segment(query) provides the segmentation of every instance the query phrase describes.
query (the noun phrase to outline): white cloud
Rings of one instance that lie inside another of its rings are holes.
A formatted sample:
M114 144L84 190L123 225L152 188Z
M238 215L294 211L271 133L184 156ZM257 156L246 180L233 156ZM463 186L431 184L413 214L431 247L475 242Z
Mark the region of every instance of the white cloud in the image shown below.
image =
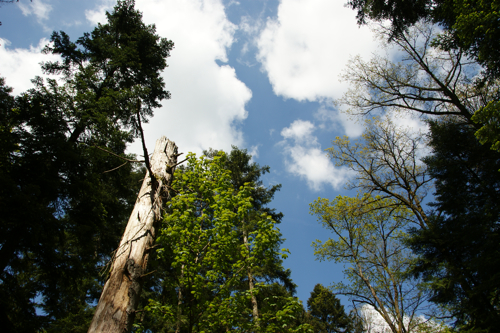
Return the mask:
M248 149L248 154L252 155L251 162L254 162L259 156L259 148L260 144L252 146Z
M423 134L428 133L429 129L428 125L419 114L407 112L389 112L384 115L389 118L398 128L407 129L413 132L418 133L416 132Z
M37 21L42 27L44 31L50 33L53 29L49 28L45 23L49 18L49 14L52 10L52 6L43 0L35 0L37 1L32 1L28 3L23 2L19 2L18 5L21 10L23 15L26 16L34 15Z
M101 0L101 4L96 7L98 8L91 10L85 10L85 16L86 18L92 25L97 26L98 23L102 23L106 22L106 11L111 11L116 3L116 1L112 0Z
M359 311L362 319L363 319L364 332L391 333L392 331L389 325L385 320L380 313L375 310L373 306L365 304L360 307ZM436 333L449 331L449 327L447 325L421 315L417 315L411 318L411 328L410 325L410 319L408 316L404 316L403 321L406 331L423 331L436 332ZM422 325L421 329L415 329L418 324Z
M304 143L305 142L309 144L316 144L317 142L316 138L312 134L315 126L309 121L305 121L298 119L293 122L288 128L284 128L281 132L281 135L286 139L292 139L296 142Z
M350 137L357 137L361 135L363 130L363 127L360 121L354 119L344 112L341 112L333 106L333 103L327 103L324 100L321 104L319 109L315 112L314 117L317 120L321 122L319 126L322 129L339 132L341 130L340 126L343 126L343 129L346 135Z
M28 49L17 48L15 49L9 49L10 41L0 38L0 62L2 66L0 70L0 76L6 78L6 85L11 87L14 89L13 93L17 95L33 87L31 80L36 76L48 77L43 74L40 65L41 62L46 61L54 61L59 59L59 56L41 54L41 49L50 42L42 38L37 46L32 46ZM55 76L49 76L53 78Z
M324 185L330 185L336 190L346 183L347 179L351 176L351 172L345 168L341 168L335 167L331 160L321 148L316 136L312 135L315 129L315 125L308 121L299 120L294 121L289 127L285 128L280 132L284 139L280 144L284 147L285 163L287 171L306 180L310 189L317 191L322 189Z
M283 0L279 5L277 18L269 19L258 40L258 59L262 64L262 69L267 73L275 93L284 97L299 100L319 101L325 98L339 98L346 88L339 81L339 75L351 56L357 55L368 56L377 49L377 42L373 40L373 35L368 27L358 27L356 23L355 12L345 6L343 1L321 0Z
M42 0L38 0L27 3L23 2L17 3L22 12L24 16L35 15L38 21L40 22L49 18L49 14L52 10L52 6L50 4L46 3Z
M234 41L234 34L237 27L227 19L222 3L217 0L160 0L136 0L136 8L143 12L143 18L146 24L156 23L158 35L170 39L175 43L175 47L167 61L169 66L163 73L167 89L173 94L171 100L164 101L163 106L155 111L155 115L145 127L148 147L154 147L155 140L163 135L176 142L181 152L193 151L198 153L210 147L229 151L232 144L242 147L244 143L242 132L237 127L247 116L245 105L252 96L251 92L236 76L235 69L227 65L219 66L214 60L227 61L227 50ZM95 21L105 9L105 3L86 17ZM137 141L130 149L138 154L141 150L140 145Z

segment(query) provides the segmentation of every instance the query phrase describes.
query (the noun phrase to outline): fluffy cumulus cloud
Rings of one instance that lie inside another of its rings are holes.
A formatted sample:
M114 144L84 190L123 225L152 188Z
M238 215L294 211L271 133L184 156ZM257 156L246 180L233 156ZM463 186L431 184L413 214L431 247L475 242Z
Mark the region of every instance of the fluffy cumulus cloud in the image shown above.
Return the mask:
M198 153L207 148L230 150L232 145L244 146L242 133L237 127L248 116L244 106L252 96L251 91L236 76L235 69L227 65L217 65L216 60L227 62L227 49L233 44L236 27L227 18L220 0L185 0L181 1L171 0L136 0L136 7L143 12L144 20L147 24L155 23L158 35L170 39L175 43L175 47L167 61L169 66L163 73L167 89L171 92L172 98L164 102L162 108L155 111L155 115L145 127L148 146L154 147L154 141L163 135L175 141L182 152L194 151ZM141 151L136 143L130 148L135 152Z
M345 1L318 0L283 0L279 5L277 17L268 20L265 28L258 39L258 59L262 64L262 69L267 73L275 93L284 97L300 100L318 101L327 98L338 98L345 90L345 84L339 83L339 75L351 57L358 54L368 58L377 48L377 44L373 39L373 33L366 27L358 27L356 23L355 12L344 6Z
M40 40L39 44L28 49L18 48L13 49L9 48L10 42L7 40L0 38L0 62L2 65L0 71L0 76L6 78L6 84L14 89L13 94L19 94L33 87L31 80L36 76L40 76L44 77L40 65L41 62L48 61L54 61L58 59L58 56L41 54L41 51L45 45L47 45L49 41L45 39Z
M381 314L374 309L371 305L365 304L359 310L361 316L364 320L364 331L369 332L373 332L388 333L392 331L389 325L384 319ZM418 315L410 319L412 319L412 326L418 323L422 324L422 331L424 330L438 332L446 332L446 325L435 321L422 315ZM404 316L403 321L407 331L409 331L410 320L409 316Z
M22 48L10 48L11 42L5 38L0 38L0 77L4 77L7 85L13 88L13 94L19 94L33 87L31 80L36 76L40 76L45 77L42 72L40 65L41 62L57 60L58 56L41 54L41 50L49 43L48 39L41 39L36 46L31 45L28 49ZM52 6L45 0L30 2L20 2L18 5L21 10L23 15L28 17L33 16L45 31L52 31L44 23L49 19L49 15L52 10Z
M324 185L329 185L335 189L340 189L351 175L350 171L344 168L335 167L331 160L321 148L316 136L313 133L316 127L312 122L298 119L294 121L289 127L285 128L280 132L283 139L280 143L283 147L286 169L290 173L306 180L310 189L317 191L321 190Z

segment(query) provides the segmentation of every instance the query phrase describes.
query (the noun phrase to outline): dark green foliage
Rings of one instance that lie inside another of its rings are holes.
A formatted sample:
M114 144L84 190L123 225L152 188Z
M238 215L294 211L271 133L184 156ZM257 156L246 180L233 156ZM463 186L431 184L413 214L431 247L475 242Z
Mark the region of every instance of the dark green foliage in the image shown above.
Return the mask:
M435 202L431 204L433 210L428 229L414 230L410 243L412 249L421 257L412 272L423 277L429 284L432 294L432 301L446 306L456 318L459 327L476 331L484 330L494 332L500 320L500 291L498 282L500 278L500 224L500 172L500 154L479 143L474 136L474 129L469 126L446 123L431 122L431 141L432 155L425 159L431 175L435 178L436 184Z
M0 216L0 319L7 331L34 332L43 328L50 332L70 332L85 331L92 314L91 304L98 299L105 275L100 274L118 243L132 208L143 172L139 172L129 163L111 172L106 172L123 164L124 160L96 148L100 147L125 158L126 144L132 141L137 131L137 105L142 106L139 112L142 117L150 116L160 100L169 97L159 73L166 66L165 59L173 44L157 36L153 26L145 26L141 20L141 14L135 10L133 1L119 1L113 12L108 15L108 23L97 27L92 33L81 38L74 45L64 33L55 33L52 38L54 45L45 51L62 55L62 63L43 64L48 73L65 72L65 85L60 85L54 80L34 79L35 88L13 99L2 78L0 85Z
M345 313L344 306L340 304L340 300L328 289L319 284L317 284L312 292L310 297L307 302L308 313L307 314L308 321L314 329L314 332L321 333L359 333L363 332L363 326L360 320L353 314L349 315Z
M252 156L248 153L246 149L240 149L236 146L232 146L232 149L225 160L226 168L231 171L232 182L236 191L246 183L252 183L254 188L252 194L254 209L265 212L273 218L276 222L280 223L283 216L282 212L276 213L274 208L272 209L265 206L271 202L276 192L281 189L281 184L274 185L269 188L265 188L261 179L260 178L267 173L269 173L270 167L266 166L261 167L260 165L254 162L250 163ZM208 151L204 151L204 154L208 157L214 157L219 151L211 149Z
M445 27L447 33L437 40L436 44L448 49L452 48L465 50L470 56L484 67L490 77L496 78L500 77L500 59L498 56L500 49L499 45L500 37L500 2L497 0L441 0L439 5L432 12L433 21Z
M348 6L357 11L358 24L367 24L367 18L378 21L390 20L394 33L398 34L417 22L417 21L430 15L430 4L434 1L430 0L374 0L349 0L347 3Z
M78 312L99 296L98 271L95 266L104 262L119 239L127 213L134 201L137 176L129 164L113 173L102 173L123 163L120 160L86 145L75 145L67 141L67 123L64 112L55 105L59 96L47 90L39 83L36 88L16 100L16 107L10 108L2 122L2 136L8 144L2 152L1 217L1 291L7 312L19 305L19 313L30 314L23 319L16 319L17 315L9 314L10 321L19 326L17 331L23 331L26 326L33 324L36 328L43 322L50 322L65 315ZM125 143L109 141L107 148L118 154L123 154ZM35 305L42 309L48 315L35 317ZM95 144L106 146L102 141ZM36 305L35 300L41 303Z
M119 126L137 131L136 113L139 105L142 121L152 114L152 109L160 106L160 100L170 98L169 92L164 90L163 78L159 74L166 66L166 59L173 47L172 42L155 34L155 25L147 26L142 22L142 14L134 9L134 0L119 1L113 13L107 13L108 23L99 26L90 34L86 33L74 43L69 40L69 36L63 32L53 32L51 39L54 45L45 47L44 52L58 54L63 61L44 63L42 67L47 73L64 73L77 93L73 102L79 113L79 120L74 127L69 140L75 141L89 126L96 126L101 135L111 131L117 131Z

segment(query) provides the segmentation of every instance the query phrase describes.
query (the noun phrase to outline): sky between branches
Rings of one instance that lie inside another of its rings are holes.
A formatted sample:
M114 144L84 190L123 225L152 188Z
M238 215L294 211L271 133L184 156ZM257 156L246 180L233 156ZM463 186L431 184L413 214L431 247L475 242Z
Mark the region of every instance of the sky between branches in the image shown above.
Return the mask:
M327 285L342 280L341 267L315 261L310 243L316 239L326 240L329 235L308 212L308 204L319 196L330 198L345 193L344 186L350 174L346 170L336 167L324 152L336 136L347 135L354 137L361 135L362 127L333 106L332 100L341 97L348 87L338 79L348 60L358 54L367 60L381 48L368 27L357 27L354 11L344 7L345 0L222 0L136 0L136 8L143 12L145 24L156 24L158 34L176 43L164 74L167 89L172 95L144 128L149 150L153 149L155 140L164 134L176 142L181 151L199 153L208 148L230 150L232 145L249 149L257 163L271 166L271 173L265 176L265 185L284 184L271 205L286 214L280 228L286 240L285 245L292 253L284 266L292 269L292 278L298 286L298 296L305 302L316 283ZM4 5L0 9L0 76L6 77L6 83L18 94L31 87L30 79L41 74L39 63L54 57L41 54L41 50L48 42L52 31L64 30L75 40L100 22L105 22L105 10L111 10L116 1L108 0L72 1L57 0L22 1ZM142 151L138 142L131 145L130 151L138 154ZM415 120L400 120L407 125L419 126Z

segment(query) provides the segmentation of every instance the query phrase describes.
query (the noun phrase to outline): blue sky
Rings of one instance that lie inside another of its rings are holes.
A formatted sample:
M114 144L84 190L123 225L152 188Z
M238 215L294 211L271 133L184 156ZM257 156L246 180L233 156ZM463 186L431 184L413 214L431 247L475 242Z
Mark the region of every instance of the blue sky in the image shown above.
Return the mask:
M314 216L309 215L309 203L319 197L333 198L340 194L348 194L344 189L349 174L346 170L335 167L324 151L336 136L347 135L354 137L361 135L362 127L337 109L332 102L347 90L347 84L339 82L339 76L351 57L359 55L367 59L381 48L368 27L357 27L354 12L344 6L345 0L239 0L136 0L136 8L143 12L145 23L156 24L158 34L173 41L175 46L163 75L172 98L167 100L145 127L148 149L152 150L156 139L163 135L176 142L182 152L200 152L210 147L229 151L232 145L248 149L258 164L271 166L271 173L263 178L266 185L281 183L282 188L271 205L285 214L280 230L291 253L284 266L291 269L294 282L298 285L298 297L305 302L316 283L326 285L343 280L342 266L329 262L316 262L310 242L317 239L326 240L331 234L319 225ZM112 8L116 1L100 0L83 1L69 0L22 0L18 3L4 4L0 9L0 76L6 77L6 84L13 87L16 95L31 87L30 79L41 74L38 63L52 57L39 53L54 30L63 30L75 39L105 20L104 12ZM134 142L129 151L140 153L139 145Z

